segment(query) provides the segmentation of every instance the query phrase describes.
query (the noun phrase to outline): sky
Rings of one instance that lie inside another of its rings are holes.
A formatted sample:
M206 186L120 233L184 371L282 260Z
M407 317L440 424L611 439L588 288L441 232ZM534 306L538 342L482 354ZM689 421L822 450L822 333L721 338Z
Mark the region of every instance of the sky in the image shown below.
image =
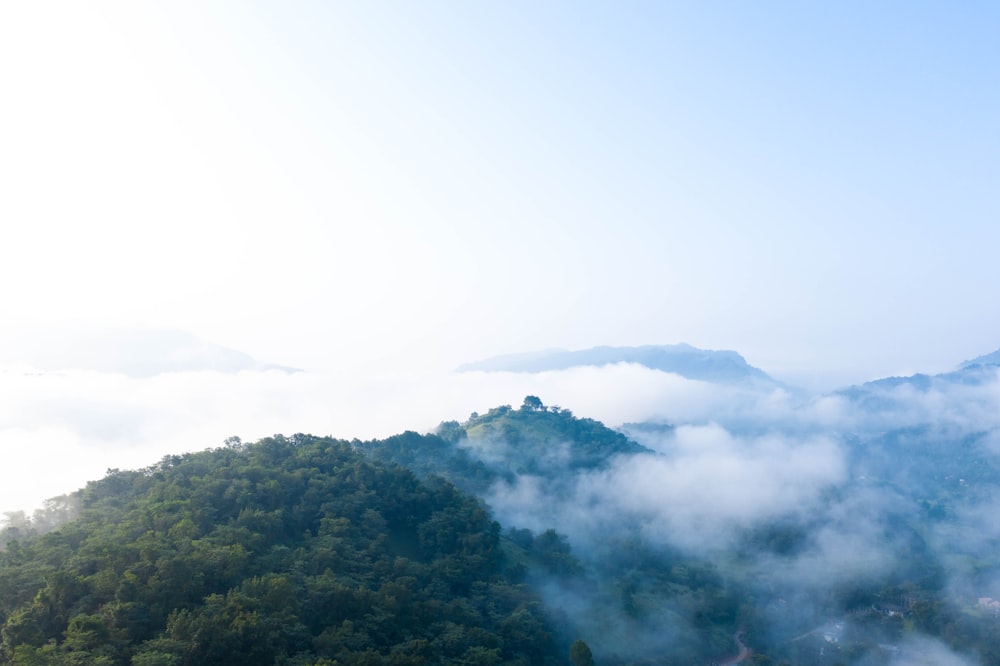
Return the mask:
M421 404L421 380L483 357L557 347L688 343L706 349L733 349L780 380L823 390L889 375L942 371L1000 347L1000 192L993 177L1000 153L1000 7L993 3L591 2L183 2L5 3L0 8L0 342L8 362L41 333L107 326L181 330L263 361L306 369L318 383L338 378L333 396L402 395ZM143 387L105 387L113 396L147 395L184 414L186 390ZM4 423L43 440L42 421L23 418L38 405L18 402ZM292 432L313 424L280 411ZM18 382L13 395L35 395Z
M918 370L939 371L998 347L998 192L992 176L999 156L1000 10L992 3L738 3L180 2L7 3L0 11L0 154L4 327L69 326L84 322L176 327L268 360L300 367L373 371L443 368L490 355L548 348L688 342L703 348L735 349L773 375L826 377L844 383Z

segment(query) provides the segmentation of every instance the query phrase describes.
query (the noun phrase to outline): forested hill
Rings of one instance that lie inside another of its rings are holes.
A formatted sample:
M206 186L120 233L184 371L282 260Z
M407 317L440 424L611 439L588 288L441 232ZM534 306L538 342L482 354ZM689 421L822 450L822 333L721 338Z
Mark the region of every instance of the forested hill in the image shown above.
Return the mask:
M461 428L468 439L467 446L474 452L488 459L515 461L520 468L516 472L564 474L568 470L603 468L616 455L649 452L646 448L629 440L625 435L610 429L600 422L587 418L577 418L569 410L545 406L536 396L527 396L518 410L504 406L493 409L483 416L473 415ZM496 447L498 442L504 442L509 450L498 451ZM443 424L442 430L447 431L452 424Z
M851 475L825 490L824 501L740 520L714 517L710 494L697 495L705 511L677 492L641 494L665 501L634 502L633 485L678 483L675 430L660 424L637 424L629 430L663 435L656 453L601 424L528 396L519 407L499 406L460 422L445 422L432 434L407 433L368 443L298 435L245 444L234 438L217 450L168 457L146 470L116 471L50 507L41 522L23 517L0 534L0 665L194 666L204 664L319 666L366 664L566 664L640 665L730 663L749 645L753 662L819 665L885 663L930 639L988 664L1000 662L1000 602L995 601L1000 569L992 521L997 474L991 433L968 432L945 422L844 437L840 447ZM79 495L81 515L47 534L37 534L71 513ZM764 449L746 438L744 459L751 466ZM876 566L855 569L858 546ZM754 502L753 487L742 487L738 501ZM699 532L702 521L715 519L714 533ZM892 566L878 568L880 548Z
M410 432L380 440L354 443L365 453L378 460L400 464L422 475L433 474L447 479L464 490L481 496L496 480L513 480L516 475L529 474L555 480L576 472L606 468L616 456L651 452L644 447L593 419L575 417L570 410L544 404L536 396L527 396L521 406L515 409L508 405L493 408L483 415L473 413L465 423L451 421L442 423L435 434L425 435Z
M465 422L442 422L435 434L421 435L414 432L353 444L372 458L403 465L424 475L445 477L457 486L484 498L505 526L505 549L527 579L538 587L557 621L555 632L566 643L581 636L593 649L597 661L608 666L636 666L640 664L702 664L736 649L732 637L743 620L752 621L751 613L741 613L740 590L725 581L711 562L666 546L653 546L644 540L640 524L627 515L615 516L613 523L601 522L600 512L591 506L584 510L593 533L566 535L576 508L592 500L579 494L594 478L613 473L617 466L658 455L597 421L574 416L570 410L546 406L536 396L527 396L517 409L506 404L472 416ZM529 509L513 509L502 493L523 483L538 489Z
M295 665L369 664L559 664L547 620L528 590L507 582L498 526L478 503L443 481L420 482L410 471L367 461L346 442L298 435L270 438L249 446L234 440L221 449L167 458L152 468L131 472L114 471L84 488L81 518L43 536L11 543L0 557L0 664L180 665L184 664Z
M500 406L462 422L443 422L434 434L407 433L369 443L298 435L245 444L234 438L220 449L165 458L146 470L116 471L51 507L43 522L23 518L0 535L0 665L191 666L213 664L296 666L446 664L584 664L611 666L732 663L746 642L754 662L820 665L882 663L929 638L988 663L1000 663L1000 603L993 600L1000 570L990 518L997 478L988 433L969 433L944 423L845 438L841 449L854 472L808 512L784 511L749 520L719 522L720 542L691 540L703 518L682 495L632 505L615 500L650 469L655 484L679 462L669 451L675 431L658 424L632 427L662 434L666 445L655 453L598 423L528 396L520 407ZM866 538L890 553L906 553L885 569L847 570L838 542L828 551L831 537L855 548ZM80 516L46 534L37 534L70 514L79 495ZM956 593L944 574L965 571L966 588Z

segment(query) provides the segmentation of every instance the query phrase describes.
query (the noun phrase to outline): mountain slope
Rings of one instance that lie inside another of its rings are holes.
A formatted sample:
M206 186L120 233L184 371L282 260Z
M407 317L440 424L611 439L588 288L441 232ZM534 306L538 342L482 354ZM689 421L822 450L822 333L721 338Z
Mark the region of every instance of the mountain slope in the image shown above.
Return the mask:
M470 417L465 423L443 422L435 434L421 435L411 432L381 440L354 443L374 459L406 465L424 475L439 475L486 500L507 530L504 544L529 581L539 589L557 621L557 634L564 644L584 636L600 663L618 666L631 664L700 663L731 648L740 595L720 577L713 565L695 556L644 543L631 516L622 516L615 527L593 518L594 533L573 541L564 534L568 523L567 506L574 505L583 516L593 509L575 501L582 486L611 473L622 462L657 455L597 421L574 416L569 410L545 406L536 396L527 396L519 409L506 405ZM538 514L528 530L501 495L524 484L541 489L534 506Z
M84 489L82 518L36 540L10 543L0 557L0 664L260 664L340 664L549 663L554 659L546 621L525 589L505 582L497 525L479 504L445 483L422 484L411 472L366 461L347 442L298 435L181 456L169 456L156 466L136 472L114 472Z

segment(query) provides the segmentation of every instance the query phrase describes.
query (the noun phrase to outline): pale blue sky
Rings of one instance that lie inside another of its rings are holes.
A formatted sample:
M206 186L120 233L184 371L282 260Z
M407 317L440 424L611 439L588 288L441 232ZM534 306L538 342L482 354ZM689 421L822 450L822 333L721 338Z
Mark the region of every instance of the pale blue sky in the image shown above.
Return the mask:
M894 373L938 371L1000 346L1000 200L995 180L1000 149L1000 8L993 3L481 2L67 3L8 3L0 9L0 215L6 232L0 255L6 329L84 321L179 327L274 363L368 373L394 368L418 375L489 355L552 347L672 343L739 350L752 363L784 379L830 386Z

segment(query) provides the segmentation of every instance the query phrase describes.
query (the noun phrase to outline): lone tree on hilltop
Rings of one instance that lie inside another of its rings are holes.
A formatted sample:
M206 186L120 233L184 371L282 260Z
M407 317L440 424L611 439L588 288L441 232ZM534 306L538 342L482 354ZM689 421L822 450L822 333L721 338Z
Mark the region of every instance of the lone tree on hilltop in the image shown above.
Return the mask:
M537 396L527 395L524 399L521 409L524 411L545 411L546 409L541 400Z

